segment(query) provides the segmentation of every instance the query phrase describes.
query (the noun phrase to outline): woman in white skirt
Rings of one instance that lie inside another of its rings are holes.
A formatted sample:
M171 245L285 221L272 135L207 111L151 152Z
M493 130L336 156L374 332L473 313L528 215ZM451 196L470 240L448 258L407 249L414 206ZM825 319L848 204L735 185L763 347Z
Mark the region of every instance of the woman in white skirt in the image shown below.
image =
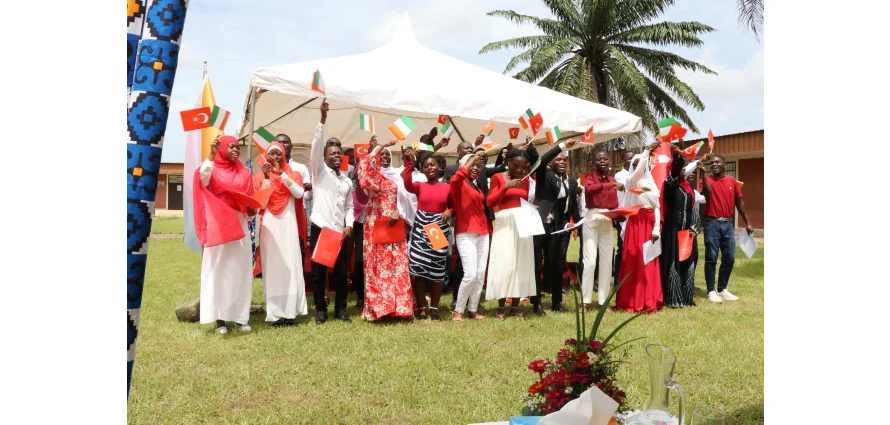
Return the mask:
M273 142L264 154L266 162L262 167L263 174L256 176L254 185L263 189L273 186L273 192L266 207L261 211L259 241L263 284L266 303L266 321L274 326L293 325L296 316L308 315L302 259L301 240L305 239L305 228L299 229L298 223L305 223L297 216L297 211L304 212L302 199L304 195L301 174L292 170L284 159L284 148L277 142Z
M522 178L529 174L530 162L527 152L519 149L514 149L507 153L508 171L494 175L491 179L491 185L487 204L495 210L495 219L493 226L492 246L489 264L488 286L486 290L486 300L497 299L499 305L496 319L504 321L506 298L512 298L510 315L525 320L518 308L521 297L535 296L537 292L534 271L533 237L520 238L515 215L521 205L521 199L528 201L529 196L530 180Z
M251 331L248 323L252 289L252 260L251 243L247 222L257 212L248 206L245 214L237 202L235 192L251 196L254 190L250 173L239 160L239 149L234 137L226 136L212 141L210 154L194 175L194 219L197 236L203 248L200 297L200 324L216 323L216 332L223 334L229 333L225 321L232 321L243 331Z

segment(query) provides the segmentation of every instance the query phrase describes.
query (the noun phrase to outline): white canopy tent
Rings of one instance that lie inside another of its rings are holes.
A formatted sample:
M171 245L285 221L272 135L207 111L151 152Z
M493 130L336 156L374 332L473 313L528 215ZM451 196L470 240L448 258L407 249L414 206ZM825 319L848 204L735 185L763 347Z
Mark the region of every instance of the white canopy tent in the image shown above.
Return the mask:
M330 108L324 138L337 137L345 147L368 142L372 134L359 129L359 113L373 116L379 142L396 139L387 128L402 115L406 115L418 126L404 141L415 142L437 124L439 114L449 114L457 130L452 136L450 144L439 152L453 156L461 139L472 143L490 119L497 123L491 138L503 147L510 142L508 128L519 127L517 119L528 107L544 117L544 125L534 140L546 140L545 131L557 125L565 137L582 134L593 124L596 143L642 130L641 119L633 114L560 93L462 62L422 46L415 39L406 12L389 43L367 53L257 69L253 75L244 119L239 136L249 143L251 130L263 126L273 134L284 133L290 136L296 148L310 146L320 114L321 95L309 89L316 68L323 76ZM259 91L251 108L251 93L255 88ZM519 138L512 142L524 142L525 135L521 130ZM295 154L302 158L307 152L303 151Z

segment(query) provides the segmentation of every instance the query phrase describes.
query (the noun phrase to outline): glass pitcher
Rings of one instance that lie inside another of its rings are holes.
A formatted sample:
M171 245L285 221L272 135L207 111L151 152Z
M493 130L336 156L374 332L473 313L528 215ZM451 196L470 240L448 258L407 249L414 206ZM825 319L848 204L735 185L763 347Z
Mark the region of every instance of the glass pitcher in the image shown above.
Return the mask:
M685 404L684 395L681 387L672 377L677 358L668 348L658 345L648 345L646 349L649 365L649 374L651 390L651 396L649 404L643 411L628 419L626 425L680 425L685 424ZM668 404L669 390L676 391L679 402L679 418L670 412Z

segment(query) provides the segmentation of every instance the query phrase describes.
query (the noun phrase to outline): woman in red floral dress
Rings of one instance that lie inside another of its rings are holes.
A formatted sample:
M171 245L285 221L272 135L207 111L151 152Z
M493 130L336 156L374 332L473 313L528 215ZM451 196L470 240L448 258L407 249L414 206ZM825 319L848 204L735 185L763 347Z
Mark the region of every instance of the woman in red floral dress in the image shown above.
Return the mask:
M383 176L380 170L391 166L391 153L388 148L398 142L393 140L378 146L360 162L359 184L369 195L363 232L364 242L363 248L365 269L365 306L361 317L367 321L374 321L387 316L399 318L413 318L414 302L408 268L407 242L402 242L391 244L375 244L373 237L375 221L381 219L389 219L389 224L393 225L399 218L397 203L397 184Z

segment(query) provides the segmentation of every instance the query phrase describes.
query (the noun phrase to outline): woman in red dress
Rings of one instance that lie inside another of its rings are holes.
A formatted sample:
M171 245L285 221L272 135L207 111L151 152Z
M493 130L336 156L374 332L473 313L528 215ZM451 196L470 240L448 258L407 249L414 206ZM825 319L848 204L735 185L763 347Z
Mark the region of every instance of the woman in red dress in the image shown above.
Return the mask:
M627 206L643 205L638 213L628 219L624 232L624 239L620 275L617 282L624 281L617 293L615 308L632 312L655 312L663 307L663 295L661 281L660 263L657 257L644 265L643 245L648 241L657 242L660 236L659 191L648 169L650 153L660 144L654 143L646 148L642 155L636 155L632 160L630 173L624 185L627 192ZM645 188L638 194L632 191L636 188Z
M398 207L398 185L382 175L381 168L389 167L391 163L391 152L387 148L398 142L393 140L378 146L360 161L359 184L369 194L363 231L364 243L363 249L365 270L365 303L362 318L367 321L374 321L387 316L399 318L413 318L414 300L408 272L407 242L401 242L390 244L376 244L373 237L376 220L389 219L388 224L393 226L400 217ZM399 227L400 233L405 230Z

